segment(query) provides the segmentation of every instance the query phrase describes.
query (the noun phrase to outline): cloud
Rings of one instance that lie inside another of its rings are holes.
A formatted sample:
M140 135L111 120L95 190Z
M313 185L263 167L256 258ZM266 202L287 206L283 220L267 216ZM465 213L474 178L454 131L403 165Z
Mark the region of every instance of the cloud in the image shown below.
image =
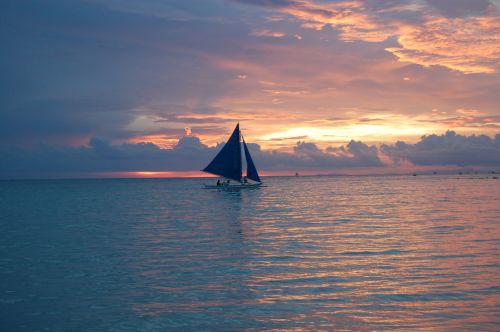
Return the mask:
M446 126L451 128L455 128L459 127L464 128L473 128L488 129L486 128L496 129L500 128L500 116L492 115L491 116L485 115L480 115L471 113L476 110L457 110L457 113L462 114L458 116L452 117L446 117L430 121L428 122L438 123ZM469 112L467 113L460 113L459 111Z
M370 7L375 7L380 11L380 4L369 6L361 0L345 1L331 1L327 3L320 3L310 0L281 1L277 3L265 1L248 1L236 0L239 2L263 6L289 15L302 22L302 27L318 30L322 30L325 26L330 26L340 32L340 39L345 41L360 40L372 42L381 42L393 35L394 28L391 22L386 21L384 24L376 22L376 17L370 14Z
M387 47L386 50L396 56L401 61L427 66L438 65L466 73L492 73L498 70L500 46L500 19L497 14L496 7L486 0L471 1L467 0L429 0L423 3L404 1L380 1L376 2L367 0L343 1L335 1L327 3L321 3L310 0L298 0L294 1L240 1L270 8L289 15L302 22L302 27L320 30L329 25L339 32L339 39L347 41L382 42L392 37L397 38L399 45L395 47Z
M477 135L465 136L456 134L454 131L449 131L442 135L435 135L423 136L419 142L415 144L410 144L400 141L392 145L382 145L380 150L396 162L400 162L405 160L409 161L415 165L447 165L470 166L500 166L500 134L497 134L493 139L485 135Z
M394 54L400 61L414 63L427 67L434 65L439 65L465 73L494 73L500 65L499 57L500 49L500 17L452 18L434 17L428 18L422 26L409 27L398 37L399 47L386 48L386 50Z
M263 6L270 7L286 7L292 5L296 5L300 0L299 1L295 0L233 0L233 1L242 3L247 4Z
M316 144L308 142L299 142L293 147L293 154L271 152L270 154L262 156L268 158L272 156L277 159L288 159L286 166L294 168L302 168L331 169L351 167L378 167L383 165L378 155L378 152L375 146L369 146L361 142L351 141L345 146L341 146L338 148L328 148L324 150L320 149Z
M255 29L250 32L250 36L261 37L266 37L279 38L284 37L287 35L285 33L276 31L272 31L267 29Z
M0 147L1 155L9 157L0 161L0 171L1 177L43 176L43 174L55 174L60 173L60 175L78 173L115 172L140 171L155 171L162 170L175 171L198 170L204 166L204 162L210 159L215 152L216 148L210 148L200 142L198 138L190 136L180 138L177 145L171 149L162 149L153 143L121 144L113 144L105 139L92 138L86 146L75 147L40 144L32 147L4 146Z
M94 137L84 146L60 146L44 144L28 147L9 145L0 145L0 153L3 157L0 161L0 178L62 177L77 174L90 175L111 172L144 172L197 171L203 168L212 159L223 144L210 147L201 142L197 136L182 136L172 148L162 148L152 143L130 143L114 144L107 140ZM288 152L276 150L264 150L257 144L251 143L247 144L260 171L332 171L342 169L371 168L383 169L395 165L381 161L387 157L397 165L406 162L419 166L500 166L500 133L493 138L485 135L462 136L449 131L442 135L423 136L420 141L414 144L399 141L394 144L382 144L379 150L376 146L353 140L346 145L322 149L312 142L297 142L292 151Z
M453 29L460 29L461 20L480 23L491 12L455 17L440 15L438 9L421 1L389 0L343 1L304 0L274 1L241 1L229 4L226 0L192 1L179 0L146 2L137 0L47 1L26 0L22 2L11 1L2 6L0 40L3 47L0 53L0 139L2 143L44 143L77 146L86 145L91 137L105 137L115 144L126 141L130 143L151 142L161 147L172 148L188 126L205 144L214 145L238 121L244 121L247 136L266 149L292 149L299 136L324 148L328 144L347 144L351 138L368 143L390 139L391 135L405 140L450 128L462 132L496 133L499 99L499 75L459 75L437 65L454 49L442 43L442 49L430 49L437 39L421 40L416 30L426 31L429 18L435 17L457 22L446 36L447 43L463 43L454 39ZM487 39L494 31L483 34L485 27L477 27L477 35L485 38L484 44L475 44L474 35L468 41L471 47L459 48L453 64L463 61L462 52L475 67L481 49L494 42ZM304 132L292 134L285 140L266 140L265 135L283 132L294 128L307 128ZM257 38L248 35L251 30L266 30L286 34L287 38ZM375 36L381 31L390 37L382 42L345 42L341 40L363 41L367 32ZM408 62L400 62L384 48L409 50ZM473 117L450 113L459 108L480 110L483 114ZM417 34L404 46L398 45L396 38L413 33ZM448 112L447 118L429 115L429 110L436 108ZM428 57L428 68L413 64L423 55ZM491 69L494 63L485 56L480 65ZM360 122L380 125L377 131L361 126ZM301 28L301 24L324 28L320 31ZM321 135L313 135L316 129L321 129ZM331 118L346 119L334 123ZM293 35L299 35L304 38L299 41Z
M491 11L495 10L494 5L490 1L486 0L426 0L426 2L439 11L439 13L447 17L463 17L488 14L488 11Z
M10 2L2 6L0 17L4 29L0 29L0 42L3 46L0 58L0 140L15 142L67 142L83 144L92 136L101 136L115 139L155 133L160 129L165 132L176 127L181 130L185 125L173 119L161 124L134 127L138 121L159 112L175 114L212 112L211 106L220 96L238 88L228 84L236 75L227 75L208 63L205 55L214 53L236 58L243 38L247 38L249 28L238 22L175 19L165 15L148 15L147 5L140 1L75 1L70 4L63 0L27 1L22 3ZM184 1L173 1L163 6L149 8L164 11L174 7L204 15L204 11L190 5L183 5ZM193 117L183 122L196 122ZM208 119L199 122L205 124L212 122ZM222 8L222 4L212 11ZM143 10L131 10L136 7Z
M22 103L11 109L5 109L0 112L0 140L7 141L15 141L19 143L30 143L38 141L55 142L76 139L87 139L93 135L106 135L114 138L127 137L131 134L123 128L135 115L127 109L131 104L121 101L104 100L56 99L44 99Z
M215 155L222 146L210 147L202 143L198 137L192 136L182 136L173 148L162 148L152 143L133 143L113 144L107 140L93 137L86 146L73 147L69 146L60 146L44 144L28 147L5 145L0 146L0 152L3 157L0 163L0 178L13 177L30 177L57 174L61 176L75 174L87 174L107 172L168 171L197 171L203 168ZM320 149L313 143L298 142L293 152L284 152L273 150L262 150L258 144L247 144L259 168L263 170L330 169L354 167L382 166L375 147L370 147L360 142L351 141L346 147L324 150Z

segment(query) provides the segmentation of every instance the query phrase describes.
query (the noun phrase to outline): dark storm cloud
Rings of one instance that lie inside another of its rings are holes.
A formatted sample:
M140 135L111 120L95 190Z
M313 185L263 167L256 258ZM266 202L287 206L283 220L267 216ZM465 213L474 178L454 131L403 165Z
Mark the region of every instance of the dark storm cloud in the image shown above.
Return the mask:
M419 142L415 144L410 144L399 141L393 145L382 145L380 150L396 162L407 160L416 165L447 165L470 166L500 166L500 134L496 134L495 139L485 135L475 135L467 136L459 135L452 131L449 131L442 135L435 135L423 136Z

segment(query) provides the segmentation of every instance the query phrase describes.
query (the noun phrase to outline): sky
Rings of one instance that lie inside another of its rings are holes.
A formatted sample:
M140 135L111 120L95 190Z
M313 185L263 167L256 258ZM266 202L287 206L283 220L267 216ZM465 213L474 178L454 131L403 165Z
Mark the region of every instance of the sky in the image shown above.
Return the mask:
M351 1L293 0L7 0L0 3L0 155L0 178L92 177L123 176L199 176L238 123L262 174L355 174L394 173L468 168L486 170L500 169L500 0L355 0Z

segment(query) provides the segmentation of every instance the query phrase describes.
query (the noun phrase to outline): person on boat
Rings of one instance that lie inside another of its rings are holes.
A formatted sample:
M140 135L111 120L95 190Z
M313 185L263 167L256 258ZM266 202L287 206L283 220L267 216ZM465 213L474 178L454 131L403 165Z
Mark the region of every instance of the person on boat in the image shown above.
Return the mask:
M215 185L220 186L221 186L221 181L220 180L221 179L217 180L217 184Z
M248 184L248 180L247 177L244 177L243 179L243 183L246 184Z

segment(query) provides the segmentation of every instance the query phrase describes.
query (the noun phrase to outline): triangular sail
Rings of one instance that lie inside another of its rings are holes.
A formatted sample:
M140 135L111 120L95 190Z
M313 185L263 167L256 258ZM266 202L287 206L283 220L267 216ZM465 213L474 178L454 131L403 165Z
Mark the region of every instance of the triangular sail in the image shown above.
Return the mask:
M261 181L254 163L251 157L250 153L244 140L243 139L243 143L246 160L247 166L247 178L257 182L261 182Z
M238 181L240 181L242 176L242 164L241 155L240 134L239 125L238 123L229 139L223 148L219 152L209 165L203 169L203 171Z

